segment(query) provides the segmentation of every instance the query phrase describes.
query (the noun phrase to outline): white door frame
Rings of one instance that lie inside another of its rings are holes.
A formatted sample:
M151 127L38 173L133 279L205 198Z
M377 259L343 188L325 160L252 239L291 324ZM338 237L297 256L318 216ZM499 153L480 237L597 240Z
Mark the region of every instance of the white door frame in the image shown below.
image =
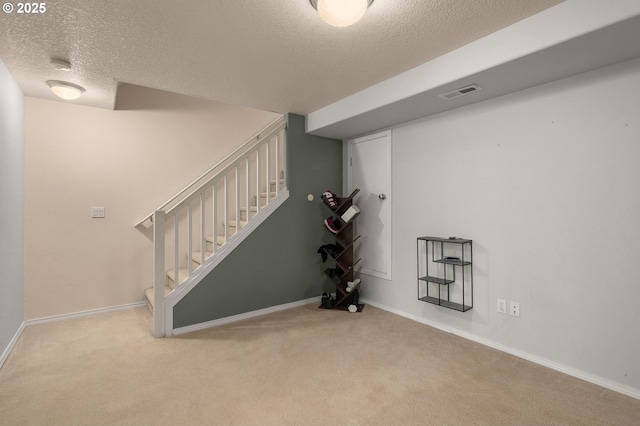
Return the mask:
M350 193L353 191L352 184L352 162L353 144L379 138L386 137L388 142L386 156L388 174L387 178L388 188L385 194L386 198L384 203L388 203L388 223L385 224L388 234L388 246L386 249L386 258L388 269L387 273L359 268L357 264L355 269L361 273L373 276L387 280L392 280L393 258L393 249L392 217L393 213L392 178L392 134L391 129L347 140L346 141L346 151L345 166L347 179L346 180L346 193Z

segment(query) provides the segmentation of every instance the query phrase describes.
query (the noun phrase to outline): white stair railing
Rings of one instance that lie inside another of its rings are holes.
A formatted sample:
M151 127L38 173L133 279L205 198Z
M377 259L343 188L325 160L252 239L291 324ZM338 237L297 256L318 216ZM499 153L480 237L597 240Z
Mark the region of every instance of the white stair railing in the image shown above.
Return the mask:
M151 219L153 226L153 262L154 268L152 293L153 307L153 333L157 338L165 335L164 303L169 294L177 289L190 278L195 270L226 250L225 244L239 234L241 228L260 215L261 209L287 188L285 181L287 175L285 154L286 150L285 120L281 117L232 153L139 222L138 226Z

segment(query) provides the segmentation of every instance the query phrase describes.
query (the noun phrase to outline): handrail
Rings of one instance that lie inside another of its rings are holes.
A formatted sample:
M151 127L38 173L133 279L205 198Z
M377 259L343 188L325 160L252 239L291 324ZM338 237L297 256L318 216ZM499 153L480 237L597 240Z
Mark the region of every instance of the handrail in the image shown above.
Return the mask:
M179 208L187 202L192 200L202 189L208 186L217 179L235 167L243 161L244 161L246 156L255 151L264 144L269 142L273 136L285 128L287 122L284 122L267 134L259 139L252 145L245 149L243 153L239 155L231 162L193 190L187 195L183 197L181 201L177 203L166 211L165 213L169 215Z
M164 203L155 209L136 224L135 227L138 227L148 220L153 220L153 216L155 211L164 209L168 205L177 199L205 177L210 174L219 167L252 142L255 143L246 151L249 151L254 148L256 144L260 143L264 139L268 139L281 130L286 127L286 120L284 116L280 116L269 124L264 128L234 150L190 183ZM184 198L189 198L193 193L198 191L203 186L208 185L207 181Z
M209 175L196 181L153 213L152 223L153 233L153 284L151 294L146 291L145 295L153 303L153 335L159 337L171 334L172 324L171 309L166 306L167 298L175 289L185 293L194 286L216 265L223 259L267 216L282 202L281 190L288 198L286 160L287 144L286 121L277 120L259 134L209 171ZM249 201L252 194L255 201L255 211ZM275 185L273 198L271 187ZM169 227L165 227L166 222L171 221ZM185 256L186 263L180 261ZM245 193L240 189L243 185ZM246 216L243 220L241 212ZM222 188L217 189L222 182Z
M272 136L282 129L277 127L274 131L267 136L257 141L234 160L219 171L209 179L196 188L181 200L165 212L168 215L172 214L175 210L180 208L185 204L193 200L201 191L204 188L216 181L221 176L223 176L245 159L244 157L253 151L262 146L263 143L268 143Z

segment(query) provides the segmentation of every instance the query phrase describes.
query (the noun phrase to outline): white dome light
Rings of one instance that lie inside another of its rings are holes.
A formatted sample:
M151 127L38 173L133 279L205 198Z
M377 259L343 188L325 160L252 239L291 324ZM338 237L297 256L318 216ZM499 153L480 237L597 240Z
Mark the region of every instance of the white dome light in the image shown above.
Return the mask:
M59 97L66 100L71 100L79 98L85 91L83 87L67 82L52 80L46 82L49 86L54 94Z
M373 0L310 0L312 6L316 9L323 20L330 25L338 27L344 27L349 26L359 21L364 15L368 7L372 4Z

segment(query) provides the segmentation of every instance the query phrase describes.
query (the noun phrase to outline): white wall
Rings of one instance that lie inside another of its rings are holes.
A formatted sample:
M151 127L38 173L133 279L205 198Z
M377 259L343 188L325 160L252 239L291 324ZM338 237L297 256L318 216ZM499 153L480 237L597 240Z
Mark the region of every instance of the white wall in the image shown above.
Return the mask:
M0 366L1 366L24 323L24 310L23 306L24 286L23 258L24 236L24 98L19 88L2 62L0 60Z
M403 125L393 129L393 282L363 277L363 297L368 301L544 363L640 398L640 269L640 60L634 60ZM464 314L416 300L416 238L425 235L474 239L474 309ZM510 317L496 312L496 298L521 302L521 318Z
M117 111L112 111L26 97L25 128L26 164L25 259L25 313L27 320L142 302L144 289L151 286L152 245L149 233L141 232L133 226L147 214L278 116L272 113L222 104L160 91L125 85L119 89ZM92 206L105 206L106 219L90 218Z

